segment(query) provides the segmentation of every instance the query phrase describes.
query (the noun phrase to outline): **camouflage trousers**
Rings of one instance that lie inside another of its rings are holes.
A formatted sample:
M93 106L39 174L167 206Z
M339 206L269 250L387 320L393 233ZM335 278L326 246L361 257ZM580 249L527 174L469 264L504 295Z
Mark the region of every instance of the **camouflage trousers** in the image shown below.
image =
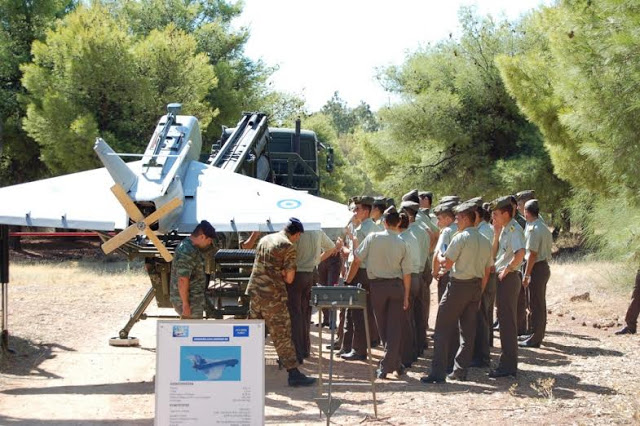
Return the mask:
M296 351L293 344L292 337L291 321L287 304L287 297L274 297L264 298L256 294L252 294L249 309L249 319L264 319L267 327L271 335L274 346L283 367L288 370L298 366Z
M172 301L172 304L175 310L181 317L181 319L203 319L203 316L205 304L205 296L203 292L202 294L190 295L189 298L190 298L189 303L191 311L191 315L188 317L182 316L183 309L183 305L181 301Z

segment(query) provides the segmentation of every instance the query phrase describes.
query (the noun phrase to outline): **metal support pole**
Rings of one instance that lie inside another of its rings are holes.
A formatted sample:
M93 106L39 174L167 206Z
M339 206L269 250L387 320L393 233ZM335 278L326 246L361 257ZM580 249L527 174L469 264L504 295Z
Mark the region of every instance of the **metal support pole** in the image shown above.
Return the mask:
M123 329L119 333L119 337L122 339L127 339L130 331L136 322L140 320L143 314L155 296L155 292L153 286L152 286L146 294Z

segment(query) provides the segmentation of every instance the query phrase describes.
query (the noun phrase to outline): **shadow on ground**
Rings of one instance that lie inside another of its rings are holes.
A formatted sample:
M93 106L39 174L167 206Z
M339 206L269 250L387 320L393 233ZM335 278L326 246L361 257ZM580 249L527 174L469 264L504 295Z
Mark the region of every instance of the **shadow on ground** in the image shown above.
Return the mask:
M61 378L60 376L49 372L41 368L40 364L46 360L51 359L56 357L54 350L69 352L75 352L75 349L71 348L55 343L38 343L16 336L9 336L8 346L12 352L5 355L0 359L0 373L9 375L24 376L38 376L48 378Z
M131 395L154 394L154 382L129 382L102 384L80 385L51 386L49 387L33 387L17 388L2 390L0 393L11 395L34 395L57 394L103 395Z

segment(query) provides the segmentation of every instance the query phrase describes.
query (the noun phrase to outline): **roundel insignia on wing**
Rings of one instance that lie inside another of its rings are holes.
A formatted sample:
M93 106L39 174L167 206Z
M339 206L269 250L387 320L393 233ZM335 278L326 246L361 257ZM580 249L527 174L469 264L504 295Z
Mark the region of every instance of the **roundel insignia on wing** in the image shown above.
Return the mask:
M302 203L298 200L294 199L283 199L277 202L277 206L282 209L295 209L301 206Z

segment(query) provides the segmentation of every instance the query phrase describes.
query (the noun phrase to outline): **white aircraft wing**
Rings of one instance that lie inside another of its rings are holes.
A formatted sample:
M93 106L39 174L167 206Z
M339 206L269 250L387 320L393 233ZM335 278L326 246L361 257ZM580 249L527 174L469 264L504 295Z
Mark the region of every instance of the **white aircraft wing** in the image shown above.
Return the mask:
M115 183L105 168L92 170L6 187L0 189L0 224L24 226L51 227L75 229L86 229L108 231L127 227L127 214L109 189Z
M280 230L292 215L301 220L307 229L343 229L352 215L345 205L280 186L192 161L189 165L183 184L184 204L181 215L174 226L179 232L188 233L202 220L207 220L220 232L261 230L266 232ZM96 169L33 182L0 188L0 224L109 231L116 229L124 229L128 224L127 214L110 190L115 183L105 168ZM136 168L137 161L126 164L132 169Z
M258 230L267 232L281 230L290 217L297 217L307 229L342 229L346 227L352 215L347 206L303 192L284 187L193 161L186 174L184 185L185 203L179 222L179 232L189 232L202 220L208 220L216 230L221 232Z

